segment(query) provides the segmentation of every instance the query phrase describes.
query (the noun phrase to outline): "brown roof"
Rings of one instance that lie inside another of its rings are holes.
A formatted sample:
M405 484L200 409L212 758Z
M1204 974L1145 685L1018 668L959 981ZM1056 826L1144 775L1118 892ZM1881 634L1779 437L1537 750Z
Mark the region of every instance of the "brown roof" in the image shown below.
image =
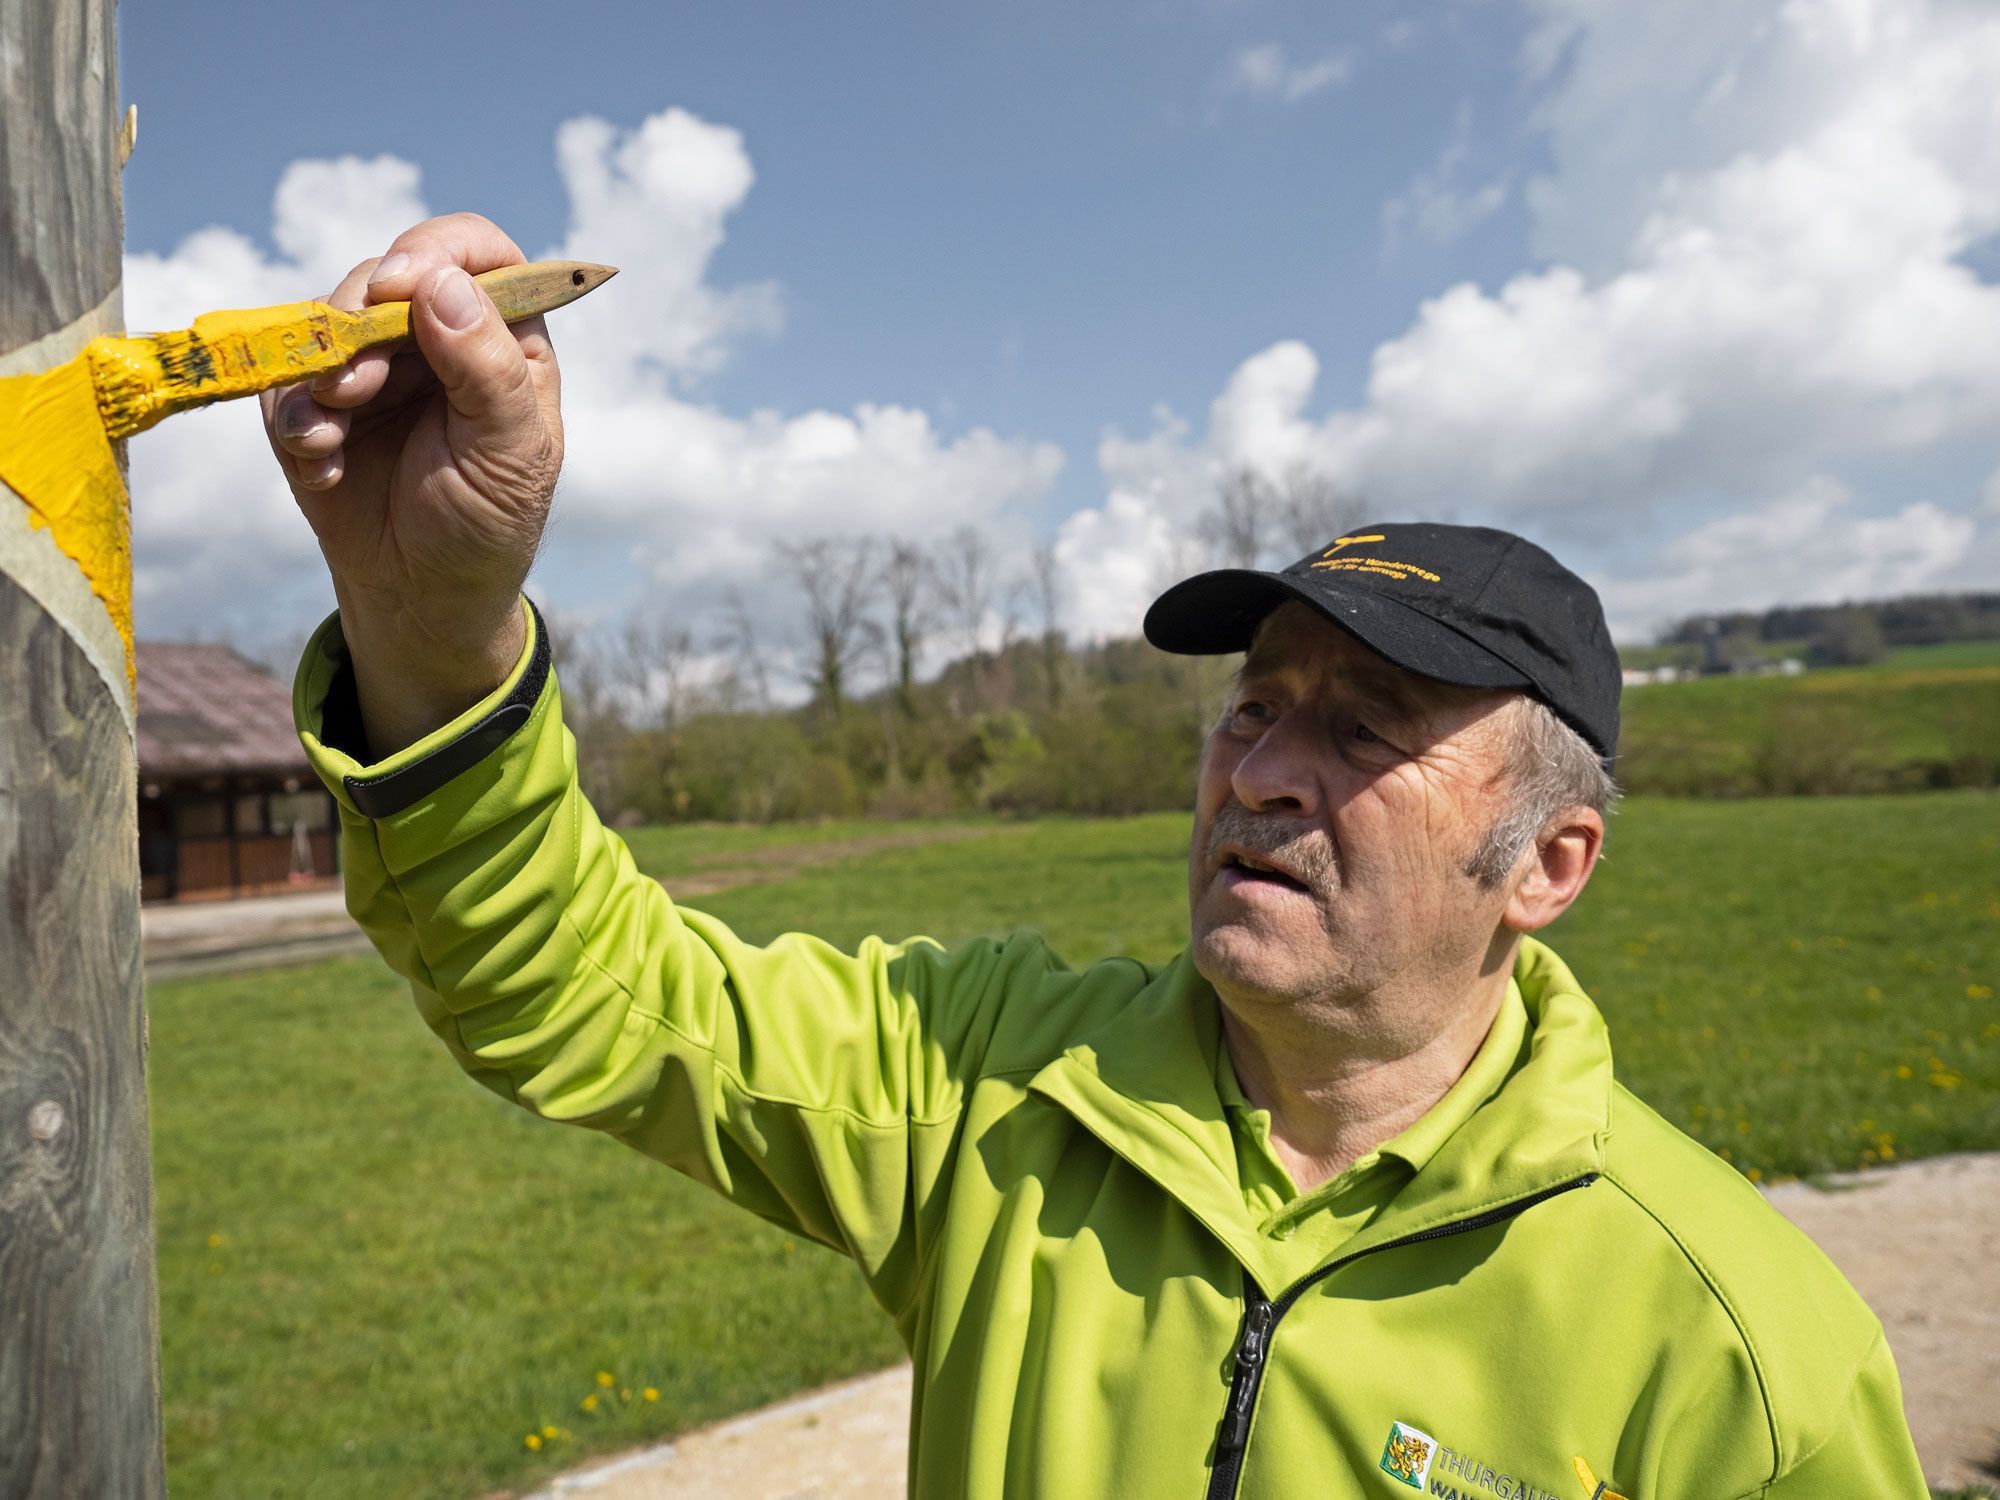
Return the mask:
M224 645L148 644L137 643L137 756L141 773L149 775L232 771L308 771L309 766L293 726L290 686Z

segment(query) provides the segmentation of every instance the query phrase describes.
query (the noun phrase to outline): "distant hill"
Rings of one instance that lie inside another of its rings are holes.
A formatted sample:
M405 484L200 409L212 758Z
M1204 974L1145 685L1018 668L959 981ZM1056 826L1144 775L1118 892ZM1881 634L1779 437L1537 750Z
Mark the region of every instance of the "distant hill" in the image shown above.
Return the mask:
M1845 602L1831 605L1780 605L1761 611L1740 611L1688 616L1662 631L1655 644L1620 646L1621 657L1628 667L1744 665L1793 655L1820 666L1864 665L1879 662L1895 649L2000 640L2000 591L1905 596L1886 600Z

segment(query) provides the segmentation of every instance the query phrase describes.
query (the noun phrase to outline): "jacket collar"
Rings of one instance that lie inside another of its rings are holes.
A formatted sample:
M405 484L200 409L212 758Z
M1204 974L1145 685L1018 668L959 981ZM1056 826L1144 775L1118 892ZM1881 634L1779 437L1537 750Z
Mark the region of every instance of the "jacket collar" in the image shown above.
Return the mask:
M1267 1257L1240 1196L1231 1127L1217 1090L1213 1063L1220 1040L1219 1000L1184 952L1110 1021L1037 1072L1028 1087L1055 1102L1190 1211L1254 1273ZM1611 1098L1611 1056L1603 1019L1559 958L1539 942L1523 938L1514 974L1529 1021L1518 1060L1500 1088L1432 1150L1386 1211L1339 1250L1342 1256L1489 1211L1602 1169Z

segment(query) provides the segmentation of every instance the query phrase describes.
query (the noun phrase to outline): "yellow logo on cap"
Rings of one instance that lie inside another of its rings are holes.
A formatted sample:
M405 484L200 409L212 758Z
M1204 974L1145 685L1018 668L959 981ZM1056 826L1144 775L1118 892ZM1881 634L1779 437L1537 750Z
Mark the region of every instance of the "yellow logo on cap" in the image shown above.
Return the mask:
M1322 553L1323 557L1332 555L1345 546L1384 541L1385 537L1380 534L1357 536L1346 536L1336 539L1333 545Z

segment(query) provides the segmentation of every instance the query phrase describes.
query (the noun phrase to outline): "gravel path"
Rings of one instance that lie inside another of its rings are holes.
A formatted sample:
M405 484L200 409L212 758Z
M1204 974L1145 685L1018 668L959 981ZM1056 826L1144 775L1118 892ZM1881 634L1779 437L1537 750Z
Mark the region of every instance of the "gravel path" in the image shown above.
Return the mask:
M1882 1317L1901 1371L1911 1428L1934 1486L2000 1482L2000 1153L1938 1158L1834 1180L1827 1191L1801 1183L1770 1189L1770 1201L1818 1242ZM586 1495L592 1500L660 1500L678 1496L729 1495L734 1500L873 1500L903 1493L910 1386L908 1366L848 1382L564 1476L533 1500Z

